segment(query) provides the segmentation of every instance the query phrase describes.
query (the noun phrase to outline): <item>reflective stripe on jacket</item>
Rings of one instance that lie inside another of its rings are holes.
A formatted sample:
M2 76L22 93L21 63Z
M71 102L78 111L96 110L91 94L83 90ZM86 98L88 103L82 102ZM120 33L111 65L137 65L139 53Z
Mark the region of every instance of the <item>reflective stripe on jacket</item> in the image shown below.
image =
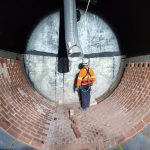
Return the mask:
M85 66L80 70L77 80L77 87L81 86L82 85L86 85L92 83L96 81L96 78L94 74L94 71L87 66ZM87 73L88 67L89 69L89 73Z

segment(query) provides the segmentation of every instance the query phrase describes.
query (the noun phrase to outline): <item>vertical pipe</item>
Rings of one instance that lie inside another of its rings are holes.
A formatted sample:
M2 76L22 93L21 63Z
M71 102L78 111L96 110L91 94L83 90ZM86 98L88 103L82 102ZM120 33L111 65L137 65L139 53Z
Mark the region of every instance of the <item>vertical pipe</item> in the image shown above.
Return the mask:
M79 43L78 37L77 26L76 7L76 5L75 0L64 0L64 16L65 24L64 22L65 26L65 38L66 46L67 50L68 58L70 61L77 61L83 58L83 52L81 47Z

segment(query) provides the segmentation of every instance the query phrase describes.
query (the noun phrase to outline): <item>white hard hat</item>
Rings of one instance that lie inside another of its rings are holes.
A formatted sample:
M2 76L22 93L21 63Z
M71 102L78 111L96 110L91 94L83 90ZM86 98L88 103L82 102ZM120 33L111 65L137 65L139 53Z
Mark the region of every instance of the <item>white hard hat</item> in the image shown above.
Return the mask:
M84 65L88 65L88 59L87 58L83 58L82 64Z

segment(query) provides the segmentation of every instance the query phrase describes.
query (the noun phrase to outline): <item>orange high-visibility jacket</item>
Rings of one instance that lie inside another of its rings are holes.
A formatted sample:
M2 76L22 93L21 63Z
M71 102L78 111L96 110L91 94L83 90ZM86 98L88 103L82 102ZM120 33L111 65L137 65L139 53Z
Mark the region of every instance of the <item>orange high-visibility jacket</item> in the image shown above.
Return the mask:
M84 85L86 85L92 83L96 81L96 78L94 74L94 71L88 67L88 66L84 66L80 71L77 79L77 87ZM89 68L89 75L87 72L88 68Z

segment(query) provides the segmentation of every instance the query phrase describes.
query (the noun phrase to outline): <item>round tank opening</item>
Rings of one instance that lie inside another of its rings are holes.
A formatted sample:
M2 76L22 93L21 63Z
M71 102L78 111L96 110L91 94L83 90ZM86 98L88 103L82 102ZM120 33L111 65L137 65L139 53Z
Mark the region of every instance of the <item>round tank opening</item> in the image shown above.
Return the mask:
M33 84L34 88L36 89L43 95L50 100L62 103L70 103L79 102L79 98L78 93L74 92L74 88L76 76L79 71L79 65L82 61L83 54L85 58L88 58L89 66L94 69L97 80L92 89L91 94L94 98L98 98L106 92L115 81L117 77L119 71L121 58L120 51L116 37L109 25L102 19L98 16L88 11L85 17L83 10L79 9L81 14L81 19L77 22L78 34L79 39L80 43L83 53L78 48L73 49L71 53L68 58L64 55L60 57L59 53L66 48L60 46L60 42L62 43L61 37L62 39L62 32L60 32L61 25L60 20L60 14L58 11L53 13L49 15L39 22L39 23L33 31L28 41L26 51L29 53L24 56L26 71L28 76ZM66 66L69 67L69 72L63 73L58 72L60 67L65 68ZM60 61L61 58L64 61Z

